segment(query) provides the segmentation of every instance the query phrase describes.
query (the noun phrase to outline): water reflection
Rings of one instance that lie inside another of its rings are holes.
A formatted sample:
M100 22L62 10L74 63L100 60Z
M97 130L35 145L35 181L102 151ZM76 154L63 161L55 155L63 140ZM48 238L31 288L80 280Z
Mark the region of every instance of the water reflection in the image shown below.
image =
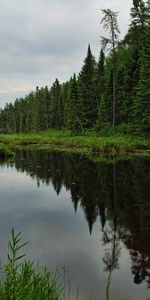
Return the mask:
M103 268L107 275L105 295L102 296L107 300L111 299L111 289L113 273L119 268L122 244L129 250L133 283L138 284L147 283L147 287L150 288L150 195L150 175L149 171L150 163L149 159L142 159L126 160L109 164L103 163L96 163L87 160L84 156L72 154L38 151L37 152L29 151L18 151L16 154L15 167L18 172L24 172L37 181L37 186L40 187L43 183L47 186L52 185L58 196L64 187L71 193L71 200L76 213L81 206L89 227L90 234L92 234L93 227L99 218L102 232L101 236L103 247ZM122 296L120 299L129 299ZM85 259L85 257L79 259Z

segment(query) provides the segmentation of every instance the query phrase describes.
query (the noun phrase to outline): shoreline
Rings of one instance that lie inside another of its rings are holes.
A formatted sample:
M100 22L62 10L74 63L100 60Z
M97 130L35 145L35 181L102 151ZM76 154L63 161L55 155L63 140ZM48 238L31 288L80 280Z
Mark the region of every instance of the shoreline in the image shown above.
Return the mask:
M92 136L92 134L87 133L83 135L72 135L71 132L66 131L52 130L48 130L50 131L36 133L22 134L13 134L5 135L7 134L0 135L0 152L2 148L2 151L8 153L12 153L11 148L31 148L40 150L53 150L73 152L96 156L101 156L106 155L108 156L124 154L134 154L145 152L150 154L150 141L143 138L132 136L120 136L116 135L112 136L97 136L95 132Z

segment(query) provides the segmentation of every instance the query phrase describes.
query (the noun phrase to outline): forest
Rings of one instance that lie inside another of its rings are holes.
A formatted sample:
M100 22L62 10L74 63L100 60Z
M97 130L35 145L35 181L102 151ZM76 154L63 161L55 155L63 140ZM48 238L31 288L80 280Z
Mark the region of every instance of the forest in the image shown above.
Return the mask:
M14 103L6 104L5 108L0 110L0 133L4 133L8 134L15 133L24 133L44 131L50 129L56 129L60 130L67 129L76 134L80 134L89 129L93 129L100 135L106 135L109 131L113 132L117 129L122 134L133 134L150 138L150 17L150 1L133 0L133 5L130 12L130 22L128 31L122 41L119 36L120 33L117 20L118 13L108 9L102 10L103 16L101 24L106 32L106 36L101 37L101 47L98 62L92 54L91 46L89 45L83 65L78 75L74 74L67 82L61 83L57 78L51 87L46 86L41 88L36 87L36 90L31 92L23 98L17 98Z

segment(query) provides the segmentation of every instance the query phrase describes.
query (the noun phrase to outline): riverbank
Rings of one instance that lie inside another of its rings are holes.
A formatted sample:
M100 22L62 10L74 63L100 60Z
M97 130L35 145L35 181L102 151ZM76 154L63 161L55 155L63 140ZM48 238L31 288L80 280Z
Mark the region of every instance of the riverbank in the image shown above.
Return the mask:
M23 146L23 147L30 146L41 148L58 148L62 149L67 148L68 150L72 150L89 154L95 154L99 155L106 154L110 155L120 153L132 153L140 150L141 151L150 150L150 141L145 139L132 136L119 135L107 136L108 137L102 136L97 136L95 132L88 132L83 135L73 135L70 131L49 130L44 132L25 134L20 134L0 135L0 142L10 147L14 147Z
M8 158L14 156L14 152L10 149L8 145L2 144L0 142L0 159L3 159Z

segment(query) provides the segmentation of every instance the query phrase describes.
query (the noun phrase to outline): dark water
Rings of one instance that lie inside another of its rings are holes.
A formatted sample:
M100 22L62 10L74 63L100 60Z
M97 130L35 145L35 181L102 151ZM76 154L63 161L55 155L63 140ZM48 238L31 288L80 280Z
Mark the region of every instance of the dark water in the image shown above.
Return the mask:
M32 242L27 246L28 258L35 260L40 259L40 264L45 264L52 269L66 267L70 276L71 300L75 300L78 287L79 287L79 299L106 300L146 300L150 299L150 171L150 159L143 159L125 160L120 162L104 163L94 163L79 155L39 152L17 152L16 159L13 163L8 163L0 166L0 256L5 259L8 241L12 227L23 232L23 240Z

